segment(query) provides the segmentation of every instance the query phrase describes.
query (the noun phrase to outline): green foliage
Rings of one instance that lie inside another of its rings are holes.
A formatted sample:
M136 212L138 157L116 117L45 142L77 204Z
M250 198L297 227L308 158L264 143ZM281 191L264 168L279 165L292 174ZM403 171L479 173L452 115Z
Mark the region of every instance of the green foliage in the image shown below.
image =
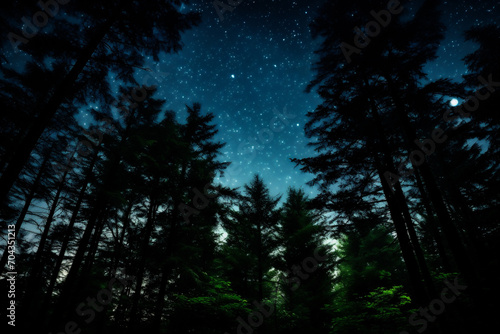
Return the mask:
M340 240L338 247L335 253L339 260L333 302L326 307L333 314L332 333L357 333L380 332L385 333L396 332L407 322L408 311L411 301L403 286L396 284L402 280L401 274L403 267L395 241L389 230L382 225L371 228L364 226L358 229L354 228Z
M270 292L267 287L266 281L270 280L269 272L278 246L278 231L279 211L277 207L280 197L272 197L267 187L259 175L255 175L251 182L245 186L245 194L241 195L237 203L237 209L229 211L229 215L222 218L223 227L228 234L223 250L226 265L223 269L224 275L234 283L234 287L237 292L249 300L262 300L268 296Z
M358 298L354 301L348 302L344 300L339 300L334 304L328 306L328 309L334 312L335 316L332 322L332 333L396 333L404 329L407 324L408 317L414 310L409 309L411 302L410 298L404 290L402 286L393 286L388 288L378 287L366 295Z
M316 267L306 269L303 264L305 259L313 259L317 249L322 246L325 240L324 235L325 229L309 207L310 203L303 190L290 188L282 211L280 223L280 234L282 253L282 259L276 261L276 266L284 272L284 283L280 284L284 300L280 316L282 320L280 329L285 333L300 333L306 331L317 333L327 333L329 324L332 316L322 308L331 301L332 296L331 292L332 284L330 271L332 264L331 257L322 260L314 259ZM298 288L291 288L297 284ZM318 253L324 254L324 250Z
M369 293L366 297L366 308L373 311L375 313L371 317L384 322L388 322L392 321L396 322L406 318L402 315L402 311L407 305L411 304L411 298L404 291L403 286L394 286L390 288L386 288L380 287Z
M199 333L221 333L229 329L239 315L245 315L252 312L248 301L244 299L233 291L231 287L231 283L220 278L206 275L204 275L203 281L192 293L186 294L174 294L173 315L169 328L175 333L184 333L192 331Z

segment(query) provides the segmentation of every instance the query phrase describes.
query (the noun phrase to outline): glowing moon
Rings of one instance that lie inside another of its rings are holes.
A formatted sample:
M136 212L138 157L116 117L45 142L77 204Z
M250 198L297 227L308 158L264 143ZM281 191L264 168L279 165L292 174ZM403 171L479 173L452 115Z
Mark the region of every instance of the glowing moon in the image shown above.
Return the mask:
M459 103L459 102L458 100L454 98L454 100L453 98L450 102L450 104L452 107L456 107Z

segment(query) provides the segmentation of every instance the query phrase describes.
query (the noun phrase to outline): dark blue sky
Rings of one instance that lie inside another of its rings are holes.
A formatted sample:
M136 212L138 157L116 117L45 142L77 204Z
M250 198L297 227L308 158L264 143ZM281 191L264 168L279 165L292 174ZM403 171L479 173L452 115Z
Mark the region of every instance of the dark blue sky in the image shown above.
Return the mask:
M285 193L289 186L303 187L311 196L317 192L304 184L313 177L300 172L288 159L294 157L305 157L314 154L310 148L306 147L307 141L304 135L305 114L321 102L315 93L305 94L304 89L312 77L311 65L314 59L313 54L316 45L310 36L308 25L323 0L298 1L272 0L244 0L231 12L224 12L224 21L220 20L211 0L202 0L182 9L202 12L203 23L183 35L184 48L179 54L165 55L159 63L149 63L160 89L158 96L166 99L168 108L177 112L181 122L185 119L185 104L202 103L202 111L215 113L219 132L218 139L227 143L222 160L234 162L220 181L225 185L236 187L247 183L254 173L259 173L271 189L272 194ZM446 38L441 47L438 60L427 67L430 80L445 77L459 80L465 72L465 67L461 59L475 49L473 44L464 42L463 31L474 25L497 22L500 15L500 1L487 0L471 1L443 1L443 19L448 28ZM406 2L407 13L411 13L420 1ZM283 122L271 123L279 120L276 113L288 115ZM138 82L149 72L143 71L138 73Z

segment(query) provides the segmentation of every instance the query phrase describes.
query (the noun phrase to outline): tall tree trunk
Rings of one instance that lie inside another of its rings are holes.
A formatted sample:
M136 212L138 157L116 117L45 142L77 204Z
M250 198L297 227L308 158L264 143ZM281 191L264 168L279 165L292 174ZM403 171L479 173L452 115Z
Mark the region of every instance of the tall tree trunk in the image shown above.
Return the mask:
M65 256L74 227L88 186L90 182L93 175L93 170L97 161L98 157L98 152L97 147L87 170L87 172L81 188L70 219L65 236L63 241L52 273L44 302L44 308L46 311L49 307L50 302L55 285L59 276L60 269ZM45 325L46 323L49 317L45 317Z
M170 268L166 263L162 268L160 287L154 311L152 322L152 326L153 332L157 333L161 333L161 321L163 313L164 304L165 304L166 289L168 281ZM172 254L167 254L166 257L167 257Z
M180 200L182 197L182 189L188 189L186 177L187 164L184 160L181 165L181 171L178 185L176 190L173 195L173 204L170 217L171 219L171 224L169 237L167 241L167 249L165 258L168 259L175 251L175 245L180 226L178 222L181 218L182 214L179 209ZM152 328L153 332L161 333L161 321L165 299L170 267L166 260L162 270L162 276L159 291L152 322Z
M463 219L463 227L467 233L466 236L470 243L471 249L475 252L474 257L480 261L488 256L484 241L484 240L478 227L473 221L473 213L456 183L451 179L447 173L444 173L443 177L445 186L447 187L449 193L452 206L461 212ZM436 147L437 159L446 171L450 169L447 163L445 162L438 149Z
M15 230L14 234L16 239L23 223L32 201L38 189L41 182L42 176L45 170L45 168L50 158L50 153L44 157L44 159L33 182L29 192L26 197L24 205L16 222L15 226ZM2 273L6 265L8 256L7 247L6 247L3 253L2 257L0 261L0 273Z
M65 279L59 300L56 304L55 311L52 324L56 324L62 320L66 321L66 315L68 311L67 307L71 299L84 257L89 245L92 233L96 227L99 218L103 210L101 202L98 198L92 210L83 234L79 242L77 250L68 273Z
M42 269L42 257L46 247L45 246L50 228L52 224L55 213L59 203L59 199L63 189L65 188L66 177L69 172L68 168L61 178L48 215L35 257L31 272L30 270L29 282L27 286L27 291L23 303L25 305L27 314L40 314L39 310L35 310L35 302L42 300L42 288L43 284L40 277L40 272Z
M424 183L429 192L429 196L435 210L445 236L458 268L468 285L468 291L475 306L474 311L479 323L486 323L489 319L485 316L490 311L488 305L491 296L485 294L482 290L480 281L469 253L463 243L460 234L451 218L442 193L425 157L418 168L421 174ZM408 147L408 152L421 149L417 143L418 140L416 131L411 124L404 105L401 100L397 90L390 76L386 76L392 100L395 102L396 113L399 118Z
M392 191L385 181L384 174L384 170L379 166L377 170L383 190L395 228L400 247L404 261L406 267L409 275L410 282L413 288L412 299L416 301L418 305L423 306L428 303L428 299L426 291L422 283L422 277L420 272L418 263L415 257L414 251L410 242L405 222L400 209L396 204L396 201L393 197Z
M175 214L179 211L178 207L179 203L177 200L174 200L173 209L172 207L171 224L170 233L168 238L167 243L165 258L166 259L162 269L162 276L157 300L155 308L152 322L152 326L153 332L161 333L161 320L165 303L166 289L171 268L168 262L168 259L173 256L175 250L175 246L178 235L178 226L177 222L180 218L180 211L178 215Z
M41 260L43 253L45 249L45 245L47 241L48 234L52 225L53 219L59 203L59 201L62 191L65 187L66 180L69 170L64 172L64 173L60 181L49 212L44 228L35 257L34 264L30 273L30 277L36 280L37 277L41 268Z
M430 198L442 227L443 232L447 239L448 243L459 269L463 274L468 283L478 288L478 279L474 270L474 267L462 242L459 234L450 216L441 192L439 188L429 165L425 158L419 167L422 178L428 189ZM420 147L416 143L417 139L417 135L408 118L404 105L401 101L390 76L386 75L387 82L391 93L391 97L394 102L397 114L399 118L408 146L408 152L415 150L421 151Z
M395 171L393 160L376 105L373 98L369 98L370 109L376 128L378 136L378 142L374 145L377 150L382 156L383 164L377 152L374 152L374 158L378 174L381 181L382 187L391 215L393 221L405 264L407 268L410 279L413 289L413 296L419 305L426 305L430 299L422 282L422 275L419 267L419 262L416 258L415 250L408 233L407 216L405 220L404 208L402 206L406 204L402 198L402 191L394 193L385 180L383 166L388 170ZM365 88L370 91L368 80L364 77ZM416 240L418 246L418 240Z
M88 275L91 271L94 261L99 245L104 227L104 223L107 218L107 215L101 215L98 220L98 224L97 224L92 237L90 241L89 249L82 268L82 274L79 281L83 283Z
M140 259L137 271L136 280L136 284L132 301L131 309L130 313L129 332L131 333L135 333L139 324L138 316L140 296L141 296L143 281L144 281L145 261ZM139 252L140 256L144 256L147 254L149 247L149 241L154 225L154 220L156 208L156 204L152 197L150 197L150 205L149 205L146 223L144 230L144 235L142 239L141 246Z
M422 274L429 294L430 299L438 298L437 292L435 289L430 272L428 268L424 253L421 247L414 225L407 203L406 199L403 193L401 186L398 184L396 187L396 196L400 206L403 210L403 214L410 239Z
M120 234L116 243L115 244L115 248L114 255L111 266L111 269L114 273L118 269L120 260L122 258L124 247L124 242L126 233L130 225L130 216L134 204L134 200L130 199L128 203L127 207L123 215L123 226Z
M451 266L448 260L448 256L444 246L443 241L441 237L440 232L436 225L437 223L434 218L434 214L427 194L422 183L419 170L415 170L415 176L417 183L417 187L419 191L427 216L427 224L435 241L437 250L440 257L443 268L446 272L451 272Z
M263 297L263 261L262 240L262 226L259 219L258 221L257 219L257 234L258 242L257 246L258 254L257 272L258 276L258 301L262 303Z

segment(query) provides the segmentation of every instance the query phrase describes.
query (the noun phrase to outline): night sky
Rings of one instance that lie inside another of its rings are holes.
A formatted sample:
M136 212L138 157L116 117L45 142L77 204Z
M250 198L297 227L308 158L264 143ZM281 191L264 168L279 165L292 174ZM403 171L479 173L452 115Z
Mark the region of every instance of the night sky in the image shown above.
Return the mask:
M315 93L305 93L304 89L313 77L311 66L314 61L313 52L318 44L311 39L308 25L324 0L296 1L274 0L244 0L231 12L227 11L223 14L224 20L220 20L211 0L195 1L187 8L183 6L183 11L194 10L202 13L202 24L183 35L184 49L177 54L164 55L158 64L149 59L147 65L153 72L141 71L137 73L138 83L152 72L155 79L148 78L148 83L159 85L159 91L155 97L167 99L167 108L176 112L181 123L186 119L185 106L197 102L201 103L203 112L213 112L219 131L217 139L227 143L220 160L233 162L219 182L230 187L242 187L256 172L261 175L273 194L284 194L289 186L302 187L311 197L317 192L304 184L313 177L303 173L290 162L289 158L299 158L314 155L311 148L306 147L307 139L304 134L305 115L321 102ZM459 81L466 70L461 58L475 49L474 43L464 43L463 31L474 25L497 22L500 15L500 1L492 0L466 1L444 1L443 10L443 19L448 28L446 38L439 52L439 59L426 67L431 80L443 77ZM415 0L405 4L405 14L410 15L420 2ZM288 115L285 119L286 123L278 122L277 114Z

